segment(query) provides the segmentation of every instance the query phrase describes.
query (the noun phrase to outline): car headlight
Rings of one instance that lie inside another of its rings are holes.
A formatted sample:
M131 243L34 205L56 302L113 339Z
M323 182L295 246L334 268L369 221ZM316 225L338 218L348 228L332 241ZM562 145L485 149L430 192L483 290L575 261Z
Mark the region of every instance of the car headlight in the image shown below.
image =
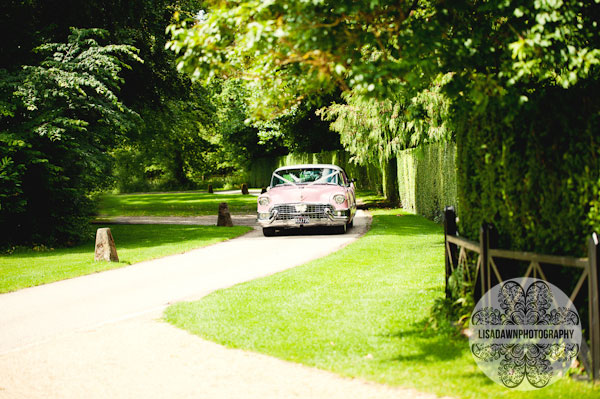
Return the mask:
M267 206L270 202L270 201L269 197L263 196L264 197L259 197L258 201L259 205L263 206Z
M335 203L340 204L344 203L344 202L346 199L344 195L340 194L337 194L333 196L333 201L334 199Z

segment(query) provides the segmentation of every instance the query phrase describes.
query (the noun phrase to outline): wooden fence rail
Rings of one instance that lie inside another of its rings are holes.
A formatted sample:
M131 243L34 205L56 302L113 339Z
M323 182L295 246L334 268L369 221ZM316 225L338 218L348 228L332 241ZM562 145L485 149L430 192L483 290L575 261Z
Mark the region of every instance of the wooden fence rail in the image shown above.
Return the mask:
M600 241L596 233L592 234L588 242L588 258L582 258L540 254L529 252L508 250L496 248L496 240L495 231L491 225L485 224L481 226L479 242L471 241L458 235L455 212L453 207L446 207L444 229L445 235L446 293L446 297L451 298L451 292L448 282L450 275L457 269L462 267L474 274L474 294L475 303L493 286L507 279L514 278L518 269L514 266L516 262L529 262L525 272L521 277L533 277L548 281L542 267L548 265L572 268L582 271L569 297L573 303L587 282L587 296L589 327L586 334L582 334L582 342L579 359L592 380L596 382L600 381L600 308L599 283ZM469 262L469 254L477 258ZM590 342L589 348L586 341Z

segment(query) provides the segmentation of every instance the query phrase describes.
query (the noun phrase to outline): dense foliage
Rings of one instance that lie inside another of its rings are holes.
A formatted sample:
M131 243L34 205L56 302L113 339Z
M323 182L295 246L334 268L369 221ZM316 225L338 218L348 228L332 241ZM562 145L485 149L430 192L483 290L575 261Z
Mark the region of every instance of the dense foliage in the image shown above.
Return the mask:
M354 163L380 163L385 194L391 202L398 202L397 167L396 156L400 150L426 142L448 139L452 136L447 116L448 102L440 90L449 77L441 75L433 77L429 84L425 71L433 73L422 49L432 36L430 30L435 25L426 23L432 14L431 6L417 2L304 2L300 1L259 3L233 1L214 3L202 20L192 23L188 20L170 28L173 39L168 46L180 55L178 67L198 79L209 82L217 76L239 76L261 92L261 96L250 103L252 114L258 118L269 118L295 109L301 100L316 98L340 89L344 92L343 101L328 105L319 112L325 120L334 121L329 128L339 133L342 145L353 155ZM420 42L400 38L419 35Z
M186 111L194 106L190 80L175 71L172 54L164 50L165 35L164 30L174 11L199 9L199 2L194 0L173 0L126 2L118 0L81 2L48 0L8 0L0 6L0 28L5 45L0 46L0 93L1 179L0 192L2 224L12 227L4 232L0 245L25 243L70 244L84 237L89 228L87 223L94 210L92 193L112 187L112 152L128 147L146 149L151 142L157 154L166 154L161 141L171 143L169 135L174 129L189 134L191 129L178 129L192 125L197 116ZM147 166L137 160L132 167L138 169Z
M500 246L550 253L567 254L580 256L585 254L585 237L593 230L598 230L597 201L599 171L598 114L600 109L596 94L599 78L600 35L597 28L600 6L597 2L555 1L540 1L515 4L490 4L465 1L448 10L437 14L441 25L450 34L443 62L456 73L447 89L453 100L452 116L456 124L460 224L459 229L466 235L476 239L481 222L493 222L500 233Z
M140 113L142 121L134 135L129 135L111 153L113 160L113 174L115 178L115 188L120 192L184 189L194 187L195 181L202 179L201 173L209 173L219 167L214 155L221 147L211 142L212 132L216 122L216 108L210 99L210 93L197 85L189 89L193 99L187 100L172 98L163 100L159 111L149 108L141 108Z
M428 64L422 48L430 41L426 35L422 35L423 42L404 42L404 37L413 31L423 33L433 25L424 23L428 11L420 2L379 0L367 2L347 1L294 1L207 1L208 11L202 21L185 21L170 28L173 39L168 46L180 56L179 68L200 79L209 80L221 75L244 77L264 93L256 104L255 111L265 116L275 112L283 105L291 105L314 94L333 92L339 87L343 90L354 88L363 91L395 94L404 84L404 79L389 79L396 76L420 81L419 71Z
M119 75L122 69L129 67L129 63L141 61L134 46L102 44L106 31L73 29L66 42L41 45L36 50L42 57L40 62L15 71L4 71L0 84L2 96L0 119L2 126L0 133L0 148L2 156L0 166L0 224L12 227L3 230L0 237L0 245L12 242L56 242L67 243L77 241L87 230L86 217L93 212L93 205L88 195L95 190L107 186L106 173L108 166L107 148L134 126L138 117L119 100L116 94L122 81Z
M486 114L473 114L458 130L458 154L457 158L460 207L460 230L471 237L477 237L480 221L488 221L495 224L500 234L500 246L549 253L586 256L586 239L593 230L600 231L599 195L600 191L600 102L597 94L600 86L596 83L579 84L567 91L558 87L539 88L508 125L505 120L506 112L499 99L491 99ZM576 112L564 112L565 109L576 109Z
M346 96L351 108L330 108L327 118L331 119L342 113L351 114L354 108L361 118L347 117L345 127L339 123L333 129L340 134L342 143L355 157L356 162L377 162L383 164L384 190L392 203L397 201L396 161L390 149L398 146L390 135L398 135L395 130L405 122L405 117L395 126L388 128L388 122L379 123L389 116L404 112L411 96L403 93L398 100L398 91L404 91L405 81L390 77L400 71L419 71L413 59L405 58L411 65L400 63L399 52L414 51L419 49L400 48L398 38L403 22L419 30L425 13L417 2L347 2L275 2L232 1L228 2L208 2L209 10L200 20L185 20L169 28L173 39L167 46L180 56L177 68L188 73L194 78L207 82L223 76L243 79L247 87L261 95L250 97L250 109L252 118L268 120L266 126L272 126L272 120L289 120L304 103L313 106L325 97L335 97L337 92L353 88L353 93ZM347 133L358 123L364 130L379 126L378 131L356 138ZM373 101L369 98L362 99L363 92L386 94L395 99L382 98ZM328 148L300 149L290 146L293 150L318 151ZM418 75L410 73L413 83L421 79ZM366 110L372 121L363 123ZM412 12L420 16L416 19L408 17ZM295 143L305 141L293 136Z

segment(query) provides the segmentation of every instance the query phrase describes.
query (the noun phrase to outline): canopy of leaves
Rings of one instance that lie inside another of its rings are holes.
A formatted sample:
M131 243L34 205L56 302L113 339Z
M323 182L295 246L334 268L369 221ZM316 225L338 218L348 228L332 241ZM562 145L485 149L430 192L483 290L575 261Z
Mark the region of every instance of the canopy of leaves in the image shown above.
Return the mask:
M578 0L546 0L507 2L464 0L456 1L397 1L377 0L367 1L243 1L208 1L208 9L202 21L184 20L168 28L173 39L166 45L178 55L178 68L198 79L209 80L217 76L238 76L261 88L262 101L254 107L256 112L268 117L274 108L286 107L314 93L328 92L337 87L382 99L393 98L399 92L417 92L428 87L440 73L455 72L455 96L469 95L477 104L485 103L485 96L505 93L508 88L520 82L541 81L568 87L592 73L600 61L599 34L600 7L597 1L582 2ZM519 92L522 102L527 93Z
M166 45L179 55L178 69L189 73L194 78L209 81L217 76L240 77L257 87L263 94L261 103L255 107L255 112L267 116L282 105L290 106L313 94L331 93L337 88L392 93L406 82L419 80L426 53L419 50L427 43L414 41L407 45L403 41L404 36L413 34L414 28L420 32L429 25L423 23L427 11L416 1L401 1L375 0L368 2L344 1L208 1L209 10L202 21L184 20L168 29L173 39ZM397 80L390 85L390 76L403 76L405 80ZM407 58L408 51L416 56Z

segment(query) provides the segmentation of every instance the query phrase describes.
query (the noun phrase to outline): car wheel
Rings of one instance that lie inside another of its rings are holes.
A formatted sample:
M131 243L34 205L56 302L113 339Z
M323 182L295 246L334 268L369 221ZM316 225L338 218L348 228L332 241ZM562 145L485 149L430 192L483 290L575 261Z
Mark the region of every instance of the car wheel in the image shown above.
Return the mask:
M271 237L275 235L275 228L269 227L265 227L267 228L263 228L263 235L266 237Z
M354 219L353 219L347 224L347 228L352 228L354 224Z

